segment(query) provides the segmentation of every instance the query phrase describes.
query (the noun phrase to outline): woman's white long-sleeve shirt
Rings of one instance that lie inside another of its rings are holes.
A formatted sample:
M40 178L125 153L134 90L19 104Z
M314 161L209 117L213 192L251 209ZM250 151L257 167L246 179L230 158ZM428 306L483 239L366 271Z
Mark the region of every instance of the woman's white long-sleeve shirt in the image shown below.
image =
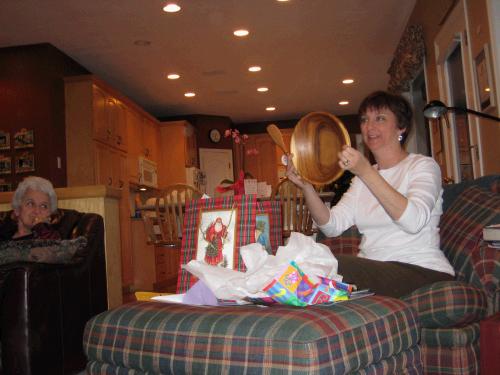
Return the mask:
M350 187L335 206L330 211L330 220L325 224L317 227L329 237L337 236L350 227L355 224L362 235L362 239L358 256L374 260L403 262L454 275L454 270L439 247L439 220L442 213L442 197L441 174L439 166L432 158L416 154L410 154L394 167L377 172L394 188L408 199L408 204L401 217L396 221L391 218L365 184L358 177L354 177Z

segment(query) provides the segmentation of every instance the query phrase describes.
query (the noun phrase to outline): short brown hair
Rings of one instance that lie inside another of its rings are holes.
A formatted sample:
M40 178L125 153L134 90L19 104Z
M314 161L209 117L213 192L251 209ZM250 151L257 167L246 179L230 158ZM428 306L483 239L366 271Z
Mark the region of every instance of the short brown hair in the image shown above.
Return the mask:
M412 122L413 111L410 104L404 97L383 91L375 91L366 97L361 103L358 110L358 115L360 118L369 110L379 110L383 108L386 108L393 112L396 117L398 128L404 130L402 144L405 141L411 128Z

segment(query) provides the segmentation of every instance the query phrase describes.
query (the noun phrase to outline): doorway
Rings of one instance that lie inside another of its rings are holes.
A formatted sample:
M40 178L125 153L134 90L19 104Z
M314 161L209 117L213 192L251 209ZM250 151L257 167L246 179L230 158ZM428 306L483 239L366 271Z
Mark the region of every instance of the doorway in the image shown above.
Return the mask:
M466 107L470 109L473 98L468 96L473 90L473 82L470 49L467 43L467 29L465 19L465 0L461 0L456 3L434 41L439 87L439 100L451 107ZM478 175L480 170L479 156L481 152L478 135L478 122L470 119L466 114L454 112L448 112L443 118L445 126L442 126L442 138L445 148L445 169L442 173L444 179L450 178L455 182L472 179ZM436 142L432 134L433 155Z
M211 197L215 197L215 188L225 179L232 180L234 179L233 168L233 154L231 149L217 149L199 148L200 164L200 169L206 174L206 193Z
M471 152L471 146L468 119L466 113L455 112L451 112L450 116L452 120L451 122L454 127L453 137L454 136L453 144L455 148L456 162L456 166L458 174L457 178L460 181L473 179L473 170ZM461 43L457 43L454 49L446 60L446 67L447 79L449 83L449 106L467 108L466 98L462 59L462 52Z
M428 156L431 156L431 148L429 130L428 132L429 126L423 114L423 110L427 102L426 86L424 69L423 68L411 84L411 100L414 110L414 127L410 133L410 136L407 142L408 147L413 146L411 152L414 152Z

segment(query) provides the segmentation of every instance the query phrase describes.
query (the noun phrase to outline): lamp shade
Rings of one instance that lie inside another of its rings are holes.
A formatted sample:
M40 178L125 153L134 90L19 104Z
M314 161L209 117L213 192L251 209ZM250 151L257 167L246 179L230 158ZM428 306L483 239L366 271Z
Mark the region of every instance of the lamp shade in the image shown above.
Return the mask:
M443 102L437 100L433 100L426 105L423 110L424 116L428 118L436 119L444 115L449 110Z
M467 108L455 107L448 107L442 102L438 100L433 100L426 105L423 110L424 117L431 119L435 119L439 118L443 116L450 110L455 112L459 112L472 114L495 121L500 122L500 118L495 116L473 110Z

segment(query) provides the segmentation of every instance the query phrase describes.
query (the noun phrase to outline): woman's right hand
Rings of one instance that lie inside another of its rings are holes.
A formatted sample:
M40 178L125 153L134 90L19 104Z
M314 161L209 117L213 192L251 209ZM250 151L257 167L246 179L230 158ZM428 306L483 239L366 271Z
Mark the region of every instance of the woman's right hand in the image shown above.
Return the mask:
M286 155L287 159L287 166L286 175L290 181L291 181L298 187L303 190L308 186L312 186L310 183L302 179L298 173L293 163L293 154L290 153Z

